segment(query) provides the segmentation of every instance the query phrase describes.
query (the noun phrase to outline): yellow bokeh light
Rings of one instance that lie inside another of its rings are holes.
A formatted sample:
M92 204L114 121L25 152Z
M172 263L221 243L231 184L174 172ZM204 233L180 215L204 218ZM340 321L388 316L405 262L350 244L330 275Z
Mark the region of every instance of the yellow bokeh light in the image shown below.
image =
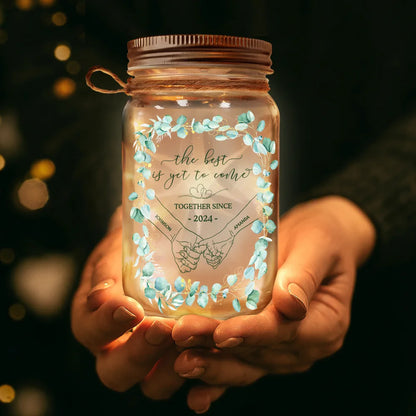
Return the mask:
M47 7L52 6L55 2L55 0L38 0L39 4L42 6Z
M65 13L61 12L56 12L51 16L51 20L54 25L57 26L61 26L65 25L67 21L67 17Z
M4 403L10 403L14 400L16 395L15 392L14 388L12 386L5 384L4 384L0 386L0 401Z
M14 321L18 321L22 320L25 316L26 315L26 311L25 307L21 304L20 303L16 303L12 305L11 305L8 310L10 318L14 320Z
M18 190L18 199L21 205L26 208L30 210L37 210L45 206L49 198L48 188L44 182L36 178L34 179L29 179L24 181Z
M67 98L73 94L76 88L76 83L72 79L65 77L61 78L60 78L54 83L53 88L54 95L58 98L63 99Z
M30 170L30 173L32 177L37 178L42 180L46 180L53 176L55 172L55 165L51 160L47 159L42 159L33 163Z
M61 61L65 61L69 59L71 55L71 51L70 47L64 44L60 44L55 48L54 53L54 55L57 60Z
M31 9L34 5L34 1L32 0L16 0L16 7L21 10L27 10Z
M5 166L6 162L4 157L0 154L0 172Z

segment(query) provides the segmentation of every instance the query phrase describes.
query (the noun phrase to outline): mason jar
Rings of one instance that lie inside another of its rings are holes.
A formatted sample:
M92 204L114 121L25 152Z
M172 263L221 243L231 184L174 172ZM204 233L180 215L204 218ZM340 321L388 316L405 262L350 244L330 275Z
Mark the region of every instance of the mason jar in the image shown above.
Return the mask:
M112 92L125 92L129 97L123 112L123 189L122 194L123 216L123 281L125 293L140 302L146 314L174 318L187 314L195 314L224 319L237 315L258 313L270 302L277 269L279 138L279 110L270 95L266 75L271 74L271 44L262 40L240 37L213 35L170 35L135 39L128 42L128 80L126 84L109 71L99 67L91 68L88 79L95 70L109 73L123 88Z

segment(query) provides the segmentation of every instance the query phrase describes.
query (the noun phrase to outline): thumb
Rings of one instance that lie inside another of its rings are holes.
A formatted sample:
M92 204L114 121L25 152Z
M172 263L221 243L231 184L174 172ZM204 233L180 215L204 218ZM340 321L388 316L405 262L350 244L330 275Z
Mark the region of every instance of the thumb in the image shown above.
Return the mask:
M273 304L277 310L289 319L294 320L300 320L304 318L308 310L311 301L318 288L333 266L334 260L329 253L330 251L323 241L321 244L315 239L302 238L293 245L288 255L278 271L273 291Z

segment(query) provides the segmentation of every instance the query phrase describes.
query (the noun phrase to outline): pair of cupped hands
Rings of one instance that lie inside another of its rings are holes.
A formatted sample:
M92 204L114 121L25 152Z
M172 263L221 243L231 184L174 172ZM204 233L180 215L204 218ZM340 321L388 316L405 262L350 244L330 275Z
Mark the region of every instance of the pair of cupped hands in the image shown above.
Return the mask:
M271 302L259 314L234 317L224 321L193 315L182 316L179 320L146 317L140 303L124 295L121 274L121 211L117 210L110 222L109 231L90 256L85 266L79 287L73 299L71 322L74 336L95 355L97 375L108 388L118 391L124 391L139 383L145 396L155 399L166 399L172 396L187 379L200 379L188 389L187 405L197 413L203 413L231 386L246 386L268 374L286 374L306 371L317 361L334 353L341 347L349 326L351 303L355 283L356 269L369 257L375 242L375 227L361 209L348 200L337 196L328 196L297 205L282 218L279 229L278 269Z

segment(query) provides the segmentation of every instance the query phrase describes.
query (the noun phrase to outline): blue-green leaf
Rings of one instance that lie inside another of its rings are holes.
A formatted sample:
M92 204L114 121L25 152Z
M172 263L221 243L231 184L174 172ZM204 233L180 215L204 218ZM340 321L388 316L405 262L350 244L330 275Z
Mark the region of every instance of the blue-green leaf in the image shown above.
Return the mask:
M256 141L253 145L253 151L256 153L264 154L265 155L267 154L267 150L266 149L263 145L263 144Z
M138 194L136 192L132 192L128 197L129 200L132 201L138 198Z
M257 130L257 131L262 132L264 130L265 126L265 122L266 121L262 120L258 123Z
M145 179L149 179L151 175L151 173L150 169L146 168L143 168L142 173L142 174Z
M154 263L148 262L150 263L146 263L142 270L142 272L143 276L148 277L152 276L154 272L155 268L153 264Z
M154 153L156 152L156 147L152 140L147 140L145 143L145 145L148 149ZM146 161L147 163L147 160Z
M233 307L236 310L234 311L240 312L241 310L241 306L239 301L236 297L236 299L234 299L232 303Z
M147 204L143 205L140 209L140 211L145 218L150 219L150 206Z
M247 115L247 113L243 113L238 116L238 122L241 123L248 123L249 121Z
M220 127L219 126L218 131L223 132L229 130L231 127L228 125L224 125Z
M148 239L149 235L149 232L147 227L145 226L147 225L143 225L142 228L143 232L146 238L147 237Z
M271 203L273 201L274 195L271 191L267 191L263 193L263 201L267 203Z
M137 222L141 223L144 221L144 217L140 210L138 208L134 207L133 207L130 212L130 217Z
M199 122L195 122L192 127L195 132L201 134L199 133L203 133L205 131L203 125Z
M185 124L186 120L187 122L187 117L183 115L182 115L180 116L179 116L176 122L179 125Z
M151 188L146 191L146 195L149 200L153 200L155 197L155 191Z
M194 281L196 282L193 282L190 288L189 295L192 296L197 292L198 288L198 287L200 283L199 281Z
M185 289L186 285L186 284L185 280L181 277L180 276L175 280L174 285L174 286L177 291L177 292L181 292Z
M136 243L136 245L139 244L140 238L141 238L139 233L134 233L132 237L132 239L135 245Z
M209 298L207 293L203 292L198 295L197 303L200 307L205 308L207 306Z
M250 111L249 110L246 114L246 119L247 117L248 122L250 122L254 121L255 117L253 113Z
M211 293L216 294L221 290L221 284L217 283L214 283L211 290Z
M243 137L243 142L248 146L252 145L253 141L253 139L251 135L247 133Z
M273 233L277 227L276 226L276 225L273 220L270 219L266 222L265 226L266 230L270 233Z
M210 128L211 129L217 129L219 126L220 125L216 122L212 120L212 121L209 122L208 125Z
M144 290L144 293L146 297L150 299L154 299L156 295L156 290L152 288L148 287L147 286Z
M195 299L195 295L188 294L187 298L186 298L185 302L188 306L192 306L193 302L194 304Z
M182 127L178 130L177 135L178 137L184 139L188 135L188 131L183 127Z
M262 238L258 238L260 239L255 243L255 247L256 251L264 250L267 249L268 245L268 241Z
M247 286L245 289L245 295L249 295L253 290L255 285L255 282L253 281L251 281Z
M234 130L241 131L246 130L248 128L248 124L246 123L240 123L236 124L234 128L236 129Z
M176 307L180 307L183 304L184 300L183 296L179 294L175 296L174 296L171 301L171 304Z
M262 168L261 167L258 163L254 163L252 168L253 172L254 175L258 175L262 172Z
M169 115L167 115L163 117L162 121L165 123L170 124L172 121L173 120L171 116Z
M249 301L249 299L246 303L246 307L251 310L256 310L257 308L257 304L252 301Z
M135 161L139 163L146 161L146 153L142 151L137 151L134 156Z
M260 294L258 290L255 289L248 295L247 300L250 301L251 301L257 304L259 300Z
M226 132L226 134L229 138L234 139L238 136L238 132L235 130L230 130Z
M163 291L168 285L168 284L167 280L163 277L158 277L155 279L155 283L154 285L155 289L159 291Z
M223 292L223 298L225 299L227 296L229 292L229 289L224 289Z
M221 123L221 122L223 119L223 117L218 115L213 117L213 121L215 121L217 123Z
M208 292L208 286L206 285L202 285L200 288L200 293Z
M255 271L254 267L249 267L244 270L244 278L247 279L253 280L254 278Z
M270 167L273 171L274 170L278 167L278 160L273 160L270 165Z
M258 279L260 279L267 271L267 264L268 263L264 262L260 265L258 275Z
M263 230L264 224L259 220L255 220L252 225L251 229L254 233L258 234L259 233Z
M266 182L263 177L259 176L257 179L256 183L258 187L263 189L268 188L271 184L270 182Z
M227 277L227 283L230 285L228 286L232 286L237 282L238 278L236 274L232 274Z

